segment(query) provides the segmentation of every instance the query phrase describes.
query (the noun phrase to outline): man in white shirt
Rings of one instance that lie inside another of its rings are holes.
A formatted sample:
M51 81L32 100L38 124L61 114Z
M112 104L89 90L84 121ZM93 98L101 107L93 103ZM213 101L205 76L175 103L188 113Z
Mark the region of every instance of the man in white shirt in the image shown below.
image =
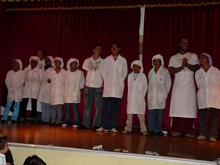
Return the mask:
M126 59L119 54L120 48L120 43L119 43L115 41L111 43L111 48L112 54L106 58L105 58L102 70L103 79L104 81L103 102L102 110L101 123L101 127L95 130L98 131L107 131L118 132L116 128L118 124L119 107L124 90L124 81L127 75L128 70L127 67L127 63Z
M193 133L193 124L194 120L197 116L196 92L195 88L194 75L195 71L199 69L199 61L197 55L193 53L188 52L188 45L189 47L188 39L185 37L181 37L178 44L179 48L179 53L178 53L170 58L168 70L169 70L170 74L174 74L175 76L172 93L171 97L170 112L170 117L172 117L172 123L171 130L172 136L181 136L181 132L184 132L185 136L185 137L194 138L196 137Z
M102 88L103 82L101 74L101 68L103 64L103 60L100 56L102 48L102 44L95 44L92 49L93 53L92 57L86 59L83 64L82 68L84 69L86 78L86 86L84 92L84 114L82 124L80 128L84 128L85 129L90 127L90 117L91 107L94 99L95 107L95 115L93 121L93 130L95 130L100 127L101 121L101 117L102 97Z

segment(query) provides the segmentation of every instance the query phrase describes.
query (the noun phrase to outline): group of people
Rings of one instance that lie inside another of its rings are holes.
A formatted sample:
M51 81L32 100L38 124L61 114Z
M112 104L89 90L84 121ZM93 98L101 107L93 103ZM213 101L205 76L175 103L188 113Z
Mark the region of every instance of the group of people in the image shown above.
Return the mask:
M111 52L113 53L104 59L101 58L102 44L97 44L92 48L93 55L85 60L82 66L84 73L79 69L79 60L74 58L69 59L66 66L67 70L63 70L64 64L62 57L47 56L45 49L39 49L36 56L31 56L29 61L30 65L23 70L21 60L15 58L12 62L12 69L7 74L5 82L8 89L8 95L7 104L1 122L7 122L9 110L13 101L15 102L13 114L11 118L12 123L16 123L19 115L21 121L28 120L35 123L37 112L37 101L41 102L42 108L42 116L41 121L53 125L61 125L64 127L70 126L70 112L72 107L74 111L73 128L88 129L92 125L92 129L98 131L117 132L120 102L123 96L124 88L124 83L128 73L127 62L125 58L120 55L120 43L115 41L111 43ZM137 114L140 124L140 132L144 135L163 135L162 128L162 115L166 105L166 100L171 87L171 80L170 73L175 75L171 97L170 112L170 116L172 120L171 132L172 136L181 136L183 132L186 137L195 138L193 131L193 123L197 113L197 104L200 110L200 126L198 140L206 140L206 120L207 112L210 112L210 129L208 137L210 141L216 141L218 128L217 117L217 111L220 107L220 72L217 68L212 66L212 60L210 55L206 53L202 53L199 57L196 54L188 52L188 39L183 37L178 41L179 52L170 58L168 69L164 68L164 63L163 56L159 54L154 55L152 59L152 68L148 74L148 82L146 76L143 71L143 65L140 60L136 60L131 63L132 72L128 76L127 114L126 125L122 133L126 134L132 132L132 119L134 114ZM81 91L84 87L84 109L83 120L80 122L79 109L78 107L81 100ZM145 97L147 93L147 103L149 111L148 120L148 128L146 127L145 118L146 104ZM95 102L95 116L91 125L90 121L91 105ZM31 100L31 113L29 117L26 116L26 112L28 100ZM62 124L62 105L65 105L64 123ZM196 80L198 90L196 99L196 90L194 80Z

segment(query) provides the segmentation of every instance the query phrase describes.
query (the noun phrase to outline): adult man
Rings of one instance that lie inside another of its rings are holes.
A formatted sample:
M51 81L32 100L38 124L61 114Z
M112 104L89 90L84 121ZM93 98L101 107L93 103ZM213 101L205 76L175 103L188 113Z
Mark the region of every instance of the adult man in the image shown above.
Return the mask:
M199 69L199 61L197 55L193 53L188 52L188 48L189 44L188 39L185 37L181 37L179 40L178 44L179 48L179 53L178 53L170 58L168 70L169 70L170 74L174 74L175 76L172 93L171 99L170 110L170 117L172 117L172 125L171 130L172 136L181 136L181 131L185 132L185 137L194 138L196 137L193 133L193 126L194 118L196 118L197 110L195 85L194 80L194 72Z

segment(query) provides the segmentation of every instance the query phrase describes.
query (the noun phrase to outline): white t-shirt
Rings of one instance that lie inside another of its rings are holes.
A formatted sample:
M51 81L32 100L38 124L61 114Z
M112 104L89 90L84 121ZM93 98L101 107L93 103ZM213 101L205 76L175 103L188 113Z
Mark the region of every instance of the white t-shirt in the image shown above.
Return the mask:
M87 71L86 82L86 86L89 87L99 88L102 87L103 83L102 77L101 74L101 68L103 64L103 60L100 56L97 60L92 59L94 58L93 57L87 58L84 62L82 68Z

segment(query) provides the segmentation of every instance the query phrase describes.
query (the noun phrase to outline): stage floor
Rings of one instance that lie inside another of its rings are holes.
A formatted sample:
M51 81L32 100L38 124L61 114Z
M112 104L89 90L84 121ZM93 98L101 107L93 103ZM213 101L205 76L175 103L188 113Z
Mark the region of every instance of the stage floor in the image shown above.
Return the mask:
M54 126L38 124L23 123L11 124L9 122L4 124L0 124L0 129L2 134L9 136L9 142L30 144L34 144L50 146L57 146L73 148L92 149L93 146L98 145L103 145L103 149L106 151L113 151L117 148L118 149L124 149L128 151L128 153L140 154L144 154L146 150L151 151L155 151L161 156L183 158L200 160L213 161L220 157L220 141L214 142L210 142L207 140L203 141L199 141L194 139L190 139L182 137L172 137L168 135L163 137L157 136L144 136L139 133L137 128L135 128L134 132L130 134L122 134L121 132L123 128L119 128L119 133L96 132L89 129L83 130L75 129L71 127L63 128L60 126Z

